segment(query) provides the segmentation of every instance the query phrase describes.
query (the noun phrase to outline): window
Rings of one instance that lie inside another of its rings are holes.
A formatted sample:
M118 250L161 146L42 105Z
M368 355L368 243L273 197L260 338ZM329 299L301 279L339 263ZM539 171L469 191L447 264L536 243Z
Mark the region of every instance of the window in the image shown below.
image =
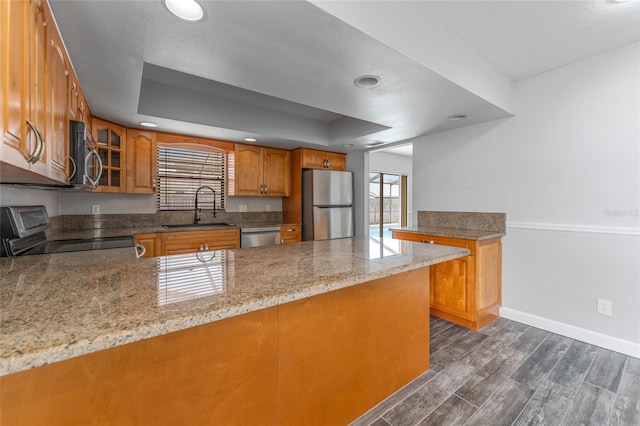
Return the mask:
M224 192L225 184L226 152L205 146L183 145L179 144L163 145L159 144L157 150L157 176L158 180L157 201L158 210L188 210L196 208L194 203L196 191L202 186L208 186L215 190L216 208L225 209L225 199ZM211 191L206 190L199 193L199 207L206 209L213 208L214 197Z

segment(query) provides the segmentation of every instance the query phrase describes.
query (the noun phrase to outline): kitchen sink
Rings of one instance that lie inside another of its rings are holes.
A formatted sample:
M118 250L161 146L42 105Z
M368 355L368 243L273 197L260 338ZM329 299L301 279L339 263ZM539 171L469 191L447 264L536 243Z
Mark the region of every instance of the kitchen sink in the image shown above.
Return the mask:
M216 228L226 228L235 227L235 224L225 223L201 223L197 224L171 224L161 225L166 229L201 229L205 228L209 229Z

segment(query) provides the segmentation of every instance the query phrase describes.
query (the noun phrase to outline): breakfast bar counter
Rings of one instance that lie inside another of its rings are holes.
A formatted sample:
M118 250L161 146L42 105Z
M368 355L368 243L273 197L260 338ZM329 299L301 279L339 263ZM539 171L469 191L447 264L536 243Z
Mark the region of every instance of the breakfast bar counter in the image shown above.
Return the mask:
M136 259L133 248L7 258L0 259L2 416L31 416L34 411L10 403L44 388L36 398L56 412L73 413L78 417L61 417L58 423L84 421L98 412L104 421L131 422L131 416L141 416L150 421L180 423L180 411L170 407L177 395L165 393L168 386L183 397L201 389L237 389L214 403L213 414L228 413L223 424L250 421L242 415L274 417L264 424L287 424L312 413L318 423L354 418L428 368L428 272L430 265L467 255L466 249L358 237L266 247ZM393 379L367 397L381 377L371 377L363 384L367 389L352 389L354 374L362 379L368 351L376 368ZM94 387L108 386L107 397L123 400L117 419L102 411L115 402L78 401ZM324 402L318 391L327 377L333 378L323 385L345 405L345 413L334 407L310 407ZM154 414L139 399L127 410L132 398L128 387L149 396L148 407L165 404L167 408ZM350 371L333 371L347 359L351 359ZM262 392L254 380L262 380L270 392ZM74 394L73 403L62 396ZM124 389L114 391L115 382ZM190 405L203 403L199 397ZM198 388L198 379L207 381ZM181 385L190 391L178 392ZM208 381L219 380L215 387Z

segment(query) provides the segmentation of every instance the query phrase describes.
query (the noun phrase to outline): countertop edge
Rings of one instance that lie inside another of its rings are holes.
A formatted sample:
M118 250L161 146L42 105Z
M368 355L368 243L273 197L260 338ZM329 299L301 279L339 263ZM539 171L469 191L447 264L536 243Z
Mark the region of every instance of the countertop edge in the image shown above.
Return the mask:
M403 227L405 228L390 228L391 231L403 232L421 235L429 235L452 238L481 241L496 238L501 238L507 234L503 232L476 230L470 230L451 228Z

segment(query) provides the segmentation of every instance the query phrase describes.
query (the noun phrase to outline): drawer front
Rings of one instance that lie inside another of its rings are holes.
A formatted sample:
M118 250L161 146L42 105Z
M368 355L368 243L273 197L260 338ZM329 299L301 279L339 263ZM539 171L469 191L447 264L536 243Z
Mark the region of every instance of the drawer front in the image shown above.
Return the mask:
M291 226L281 226L280 231L281 240L283 243L300 242L301 240L301 225L293 225Z

